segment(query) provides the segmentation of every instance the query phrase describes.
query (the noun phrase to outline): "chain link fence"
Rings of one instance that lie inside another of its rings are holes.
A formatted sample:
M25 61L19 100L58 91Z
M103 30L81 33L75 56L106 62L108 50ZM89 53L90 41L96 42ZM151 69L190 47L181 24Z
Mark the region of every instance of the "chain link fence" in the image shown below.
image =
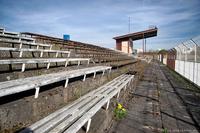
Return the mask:
M186 78L190 80L196 84L200 86L200 36L198 36L196 37L191 39L184 42L183 42L175 47L176 51L175 69L175 71L176 71Z
M175 47L177 53L176 55L176 59L179 60L184 61L195 62L200 63L200 36L198 36L182 43Z

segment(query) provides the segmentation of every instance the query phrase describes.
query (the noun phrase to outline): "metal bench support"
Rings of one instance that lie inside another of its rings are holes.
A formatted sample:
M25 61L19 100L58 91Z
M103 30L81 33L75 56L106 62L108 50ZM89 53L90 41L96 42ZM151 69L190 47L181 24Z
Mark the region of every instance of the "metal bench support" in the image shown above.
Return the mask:
M39 94L39 91L40 87L36 87L35 89L36 89L35 93L35 97L33 98L38 98Z
M91 119L89 119L87 123L86 133L88 132L90 127L91 121Z

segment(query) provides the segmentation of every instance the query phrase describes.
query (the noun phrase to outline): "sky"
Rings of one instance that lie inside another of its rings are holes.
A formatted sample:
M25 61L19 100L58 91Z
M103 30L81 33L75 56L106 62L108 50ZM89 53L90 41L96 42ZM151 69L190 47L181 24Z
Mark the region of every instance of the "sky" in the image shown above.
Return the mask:
M200 0L16 0L0 0L0 26L5 27L7 31L26 32L31 32L63 38L63 34L69 34L72 41L73 40L93 44L109 48L115 48L115 40L111 38L116 36L126 34L128 33L129 17L130 17L130 32L136 32L148 29L150 25L154 25L158 27L158 35L159 36L147 39L147 49L169 49L184 41L196 36L200 35ZM135 48L142 48L142 40L133 42Z

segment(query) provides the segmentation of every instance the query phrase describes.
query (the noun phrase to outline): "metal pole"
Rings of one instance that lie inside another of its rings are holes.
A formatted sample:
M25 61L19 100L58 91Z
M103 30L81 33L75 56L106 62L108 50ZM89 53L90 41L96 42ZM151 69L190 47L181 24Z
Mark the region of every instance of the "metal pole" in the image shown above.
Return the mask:
M144 55L144 32L143 35L143 49L142 47L143 51L143 57Z
M181 58L181 49L178 45L177 47L179 50L179 62L178 73L180 73L180 69L181 65L180 66L181 62L180 64Z
M196 43L193 39L190 39L192 43L194 43L195 44L194 46L195 46L194 51L195 51L195 55L194 55L194 63L193 63L193 81L194 83L198 84L197 81L198 80L198 67L196 62L197 62L197 46L199 46ZM197 72L195 72L195 67L197 66ZM195 73L196 73L196 80L195 80ZM195 81L194 81L195 80ZM196 82L195 82L196 81Z
M195 52L195 57L194 60L196 64L197 61L197 46L196 42L192 39L190 39L195 45L195 50L194 48Z
M182 43L185 48L185 55L184 68L184 75L187 79L189 77L186 77L185 70L186 70L185 67L185 62L189 63L186 61L188 60L187 57L187 49L188 47L183 43ZM189 72L189 76L190 78L190 74ZM189 68L188 70L190 70Z
M130 18L129 16L129 20L128 29L129 34L130 32Z
M146 51L146 37L145 39L145 53Z

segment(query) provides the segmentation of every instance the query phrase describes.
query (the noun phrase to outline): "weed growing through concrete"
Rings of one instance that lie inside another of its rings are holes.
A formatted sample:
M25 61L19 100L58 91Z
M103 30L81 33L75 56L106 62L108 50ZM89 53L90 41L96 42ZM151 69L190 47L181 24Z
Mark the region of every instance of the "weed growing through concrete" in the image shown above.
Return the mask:
M162 132L163 133L168 133L168 132L167 128L164 128Z
M127 112L125 108L123 108L123 106L119 103L118 102L117 106L114 111L115 116L117 119L118 120L123 119L127 114Z

